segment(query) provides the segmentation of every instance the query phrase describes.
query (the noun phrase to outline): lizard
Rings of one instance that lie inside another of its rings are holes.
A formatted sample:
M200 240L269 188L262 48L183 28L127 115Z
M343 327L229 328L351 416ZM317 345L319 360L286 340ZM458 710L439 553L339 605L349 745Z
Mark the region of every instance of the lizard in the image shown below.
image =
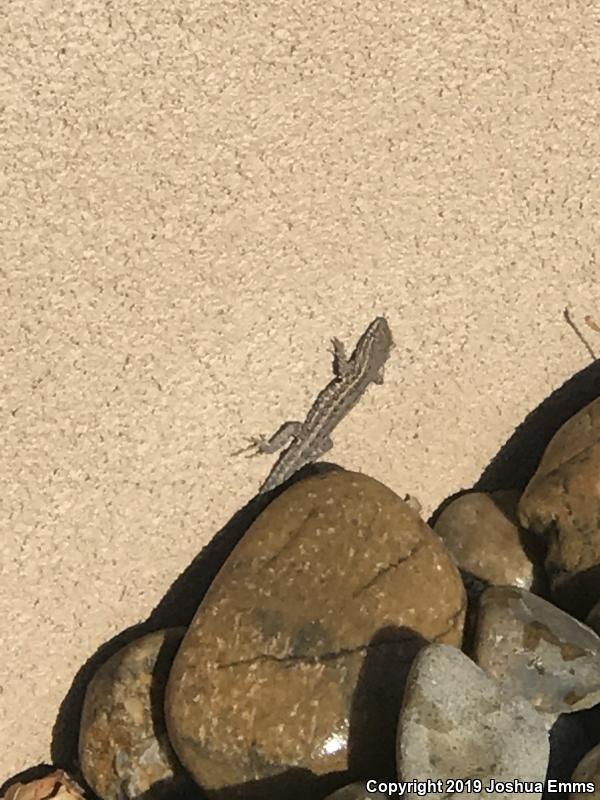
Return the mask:
M252 438L250 447L255 453L271 454L281 450L287 445L258 491L262 494L268 492L285 482L302 467L316 461L334 445L330 436L338 424L359 401L370 383L383 384L384 368L394 344L387 320L383 317L376 317L360 337L351 355L347 357L343 343L337 338L332 339L334 377L318 395L303 422L287 421L269 438L262 436Z

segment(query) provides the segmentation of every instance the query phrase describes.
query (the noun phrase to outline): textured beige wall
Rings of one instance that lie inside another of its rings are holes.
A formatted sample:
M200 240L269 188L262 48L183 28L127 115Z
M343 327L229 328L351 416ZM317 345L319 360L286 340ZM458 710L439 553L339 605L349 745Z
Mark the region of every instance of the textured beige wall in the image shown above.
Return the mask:
M118 2L11 2L1 31L1 377L0 780L49 756L52 727L76 673L103 642L147 617L197 552L253 494L272 461L230 456L251 434L270 432L285 419L301 417L329 375L328 337L354 340L376 312L388 315L397 344L385 379L339 428L330 460L372 474L400 493L414 492L430 513L447 495L472 484L528 413L591 359L560 315L568 303L576 317L599 312L598 256L600 224L599 25L594 3L458 1L404 2Z

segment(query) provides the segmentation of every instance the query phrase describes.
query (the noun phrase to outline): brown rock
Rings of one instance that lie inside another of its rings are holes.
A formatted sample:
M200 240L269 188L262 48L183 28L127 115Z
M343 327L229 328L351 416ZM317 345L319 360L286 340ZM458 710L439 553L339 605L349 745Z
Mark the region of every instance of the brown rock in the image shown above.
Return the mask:
M583 619L600 595L600 397L564 424L555 435L546 449L538 469L525 490L519 505L519 518L524 527L546 536L548 544L546 567L557 603Z
M82 788L62 769L58 769L44 777L24 783L20 782L12 784L2 796L3 800L84 800L85 795Z
M458 566L488 585L513 585L527 589L531 588L536 576L536 566L541 560L539 546L531 534L519 528L517 516L517 505L521 494L517 490L490 493L472 492L459 497L447 506L437 520L434 530L443 540Z
M590 708L600 701L600 638L591 629L540 597L515 587L491 587L481 594L473 657L482 668L508 690L529 700L536 709L546 715L549 722L559 714Z
M104 663L87 687L82 714L79 741L79 757L83 775L95 793L105 800L142 797L146 800L171 796L185 788L187 780L168 742L162 712L164 688L173 657L183 635L184 629L172 629L153 633L136 640L119 651Z
M254 798L318 798L364 774L382 774L381 765L393 767L395 730L405 674L424 638L459 645L464 615L464 590L458 572L438 536L394 493L370 477L341 470L299 481L272 502L245 534L210 588L190 626L173 665L167 688L166 716L171 740L184 765L210 796ZM350 769L348 746L349 735L352 742ZM336 773L335 780L318 779Z
M590 750L579 763L572 774L570 783L584 783L589 785L584 790L575 789L569 793L569 798L588 798L588 800L600 800L600 744ZM590 791L592 784L594 788Z

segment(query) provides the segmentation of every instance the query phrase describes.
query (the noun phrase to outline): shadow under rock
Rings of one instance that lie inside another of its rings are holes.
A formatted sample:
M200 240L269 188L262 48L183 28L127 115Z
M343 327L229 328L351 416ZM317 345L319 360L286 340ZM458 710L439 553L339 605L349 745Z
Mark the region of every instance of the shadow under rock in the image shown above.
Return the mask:
M533 411L523 421L489 464L472 490L488 492L503 489L524 489L535 471L548 444L560 427L569 419L600 395L600 361L596 361L573 376L551 394Z
M598 724L600 713L600 705L568 714L561 714L552 727L549 734L550 748L549 763L546 778L545 789L541 800L568 800L571 794L567 791L559 792L549 792L548 781L552 779L562 782L569 782L575 768L586 753L599 743L600 737L600 731Z
M78 742L81 713L87 686L98 670L111 656L127 645L147 634L167 628L188 626L209 587L232 551L255 520L272 501L292 484L310 475L325 473L335 469L335 465L322 462L301 470L286 483L269 493L256 495L249 503L235 514L200 552L182 574L178 577L146 620L123 631L99 647L77 672L69 690L61 704L52 733L51 756L54 764L66 770L78 780L83 780L78 767Z
M348 782L360 779L395 780L397 775L396 766L396 737L407 677L414 660L420 651L428 642L421 634L409 627L389 625L378 630L369 643L351 700L348 740Z
M16 774L5 780L3 784L0 784L0 798L4 797L9 788L15 784L20 783L27 784L45 778L55 772L58 767L44 763L32 766Z
M331 773L321 776L317 776L309 770L297 767L293 767L278 775L210 791L210 800L272 800L276 798L285 798L285 800L324 800L335 790L346 784L345 773Z
M445 509L461 496L475 492L491 492L514 489L523 491L535 472L550 441L563 424L590 403L600 396L600 360L594 362L573 376L551 394L535 409L529 414L490 462L472 488L459 490L443 500L428 520L428 524L433 527Z

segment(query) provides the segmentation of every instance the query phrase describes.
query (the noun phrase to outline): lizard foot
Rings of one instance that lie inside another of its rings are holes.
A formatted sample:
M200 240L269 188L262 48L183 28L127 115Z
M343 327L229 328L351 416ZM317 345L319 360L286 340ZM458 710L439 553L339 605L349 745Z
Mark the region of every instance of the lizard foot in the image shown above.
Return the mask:
M250 458L263 452L263 447L265 446L266 440L264 436L259 436L255 437L250 437L248 445L232 453L231 456L237 456L246 453L246 457Z

